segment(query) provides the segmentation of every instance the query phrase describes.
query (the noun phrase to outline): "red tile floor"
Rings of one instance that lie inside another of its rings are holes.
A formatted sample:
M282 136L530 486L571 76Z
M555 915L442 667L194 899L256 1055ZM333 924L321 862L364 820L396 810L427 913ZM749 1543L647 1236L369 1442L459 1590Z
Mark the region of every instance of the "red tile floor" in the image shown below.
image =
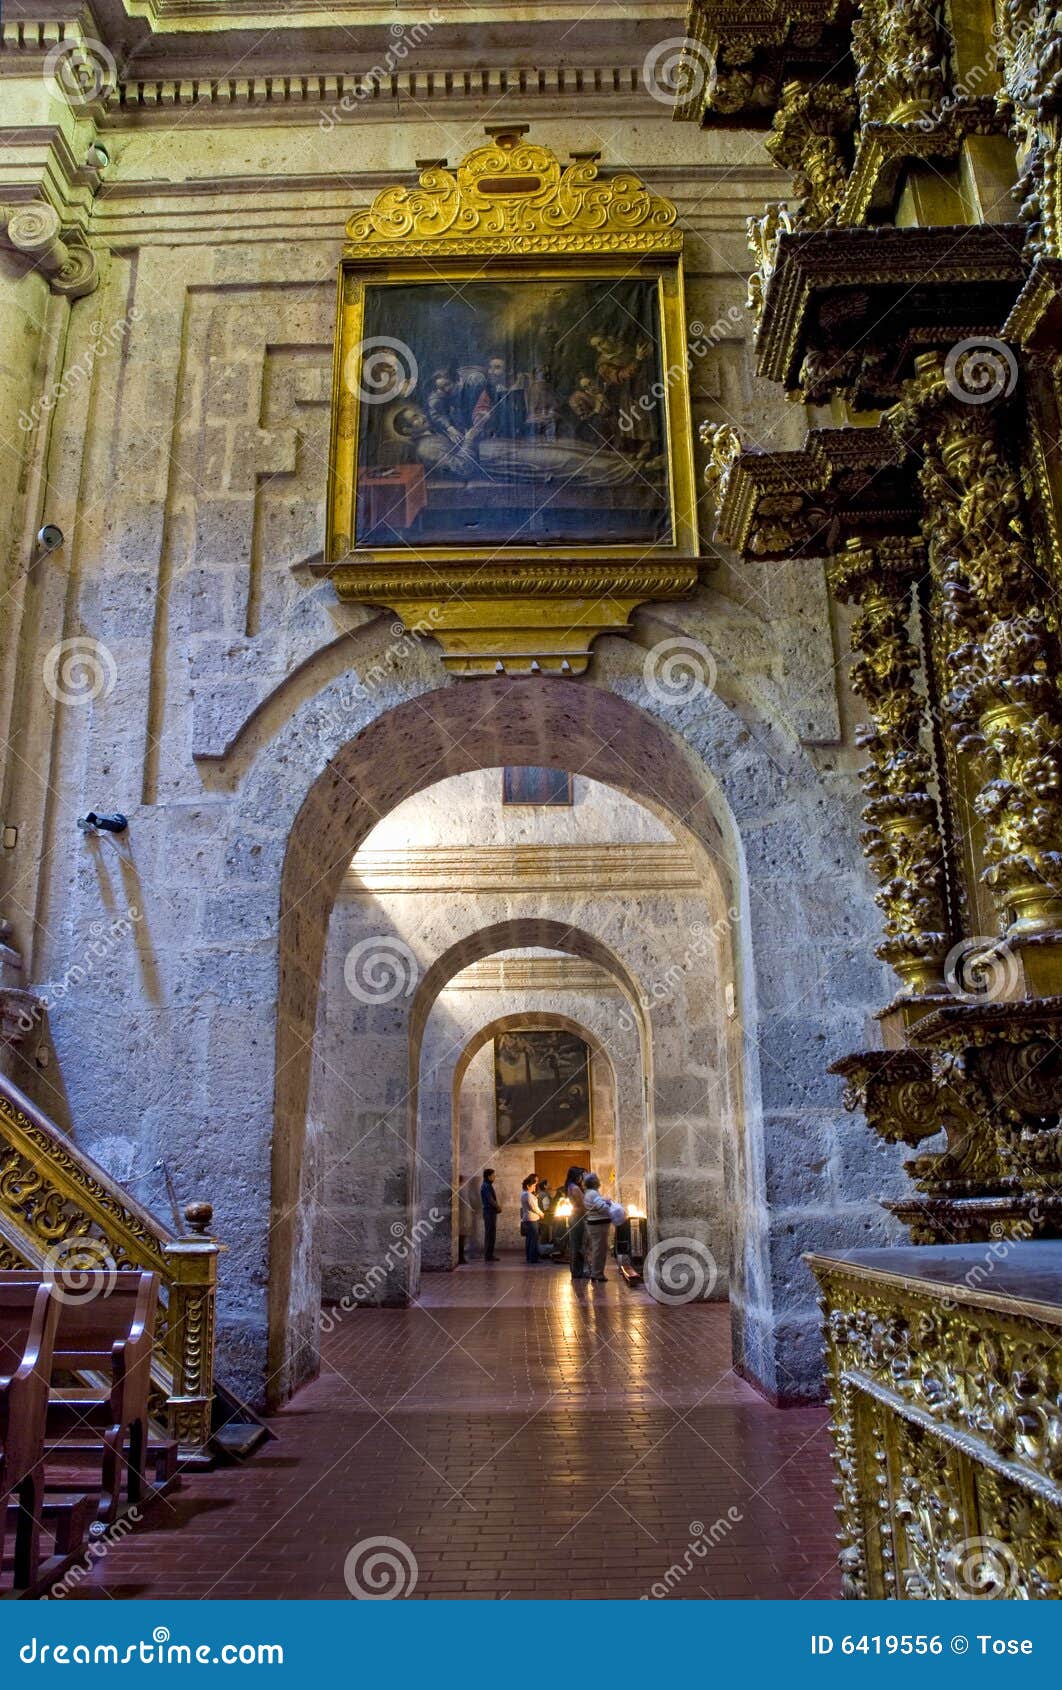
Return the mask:
M509 1259L425 1277L420 1305L406 1310L354 1310L325 1338L321 1374L274 1419L279 1437L244 1466L184 1477L179 1491L153 1509L148 1522L97 1562L77 1594L105 1598L349 1598L343 1570L353 1547L381 1535L399 1544L384 1552L399 1570L355 1556L349 1576L405 1589L415 1563L414 1598L818 1598L838 1596L830 1472L823 1409L774 1410L732 1371L726 1306L661 1307L613 1277L605 1287L574 1287L566 1270Z

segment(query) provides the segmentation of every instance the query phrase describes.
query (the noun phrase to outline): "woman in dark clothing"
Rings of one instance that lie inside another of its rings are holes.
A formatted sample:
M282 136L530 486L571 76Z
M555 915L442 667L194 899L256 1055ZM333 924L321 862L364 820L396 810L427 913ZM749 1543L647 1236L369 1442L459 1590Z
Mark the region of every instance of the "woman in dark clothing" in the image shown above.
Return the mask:
M585 1205L583 1191L584 1169L574 1166L569 1168L566 1180L566 1193L573 1210L569 1223L568 1238L572 1279L580 1279L588 1277L585 1258L586 1236Z
M550 1192L548 1180L543 1179L538 1181L536 1188L536 1198L542 1217L539 1224L539 1243L548 1253L552 1253L554 1231L552 1213L553 1198Z

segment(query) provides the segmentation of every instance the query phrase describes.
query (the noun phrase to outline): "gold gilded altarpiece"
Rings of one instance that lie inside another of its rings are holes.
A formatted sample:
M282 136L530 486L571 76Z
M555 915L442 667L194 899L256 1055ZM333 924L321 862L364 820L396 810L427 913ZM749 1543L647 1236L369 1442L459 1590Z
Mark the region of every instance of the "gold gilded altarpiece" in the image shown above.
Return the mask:
M702 428L718 539L756 562L801 558L826 571L852 644L852 684L864 708L864 849L883 919L878 955L896 973L897 993L879 1014L880 1039L836 1063L846 1100L886 1142L910 1145L911 1194L888 1204L919 1248L811 1261L823 1289L846 1595L859 1597L998 1596L1057 1598L1062 1560L1061 1275L1045 1273L1062 1240L1062 473L1057 462L1062 398L1062 198L1059 163L1062 104L1062 20L1048 0L953 0L938 9L910 0L768 0L751 10L736 0L692 0L681 119L762 131L766 151L788 174L789 193L749 221L750 299L759 372L807 407L809 430L800 450L766 451L728 425Z

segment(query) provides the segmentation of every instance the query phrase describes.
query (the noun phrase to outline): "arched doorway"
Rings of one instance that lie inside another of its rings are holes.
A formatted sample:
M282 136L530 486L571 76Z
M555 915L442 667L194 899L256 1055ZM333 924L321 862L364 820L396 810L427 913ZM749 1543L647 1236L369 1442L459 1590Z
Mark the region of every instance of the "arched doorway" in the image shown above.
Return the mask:
M494 1048L496 1039L507 1034L565 1032L586 1044L589 1054L592 1138L588 1135L569 1140L559 1139L551 1160L563 1167L573 1164L601 1169L610 1192L617 1189L620 1136L618 1079L607 1045L584 1022L556 1012L521 1011L499 1016L479 1029L459 1053L451 1078L451 1136L455 1191L474 1183L478 1171L489 1162L497 1168L500 1182L511 1198L527 1173L541 1172L543 1151L521 1144L511 1148L496 1143L493 1132ZM518 1247L518 1206L510 1201L503 1213L498 1235L500 1249ZM555 1169L551 1183L559 1183Z
M351 857L376 820L409 795L446 776L506 762L576 770L629 793L672 818L699 847L712 875L724 946L737 944L725 911L736 910L741 850L718 786L688 746L627 700L582 684L546 684L532 678L473 681L419 697L382 716L338 749L311 787L291 829L284 860L279 937L279 990L269 1298L272 1378L277 1395L284 1395L311 1365L319 1272L314 1255L314 1172L304 1157L307 1105L318 988L327 927L338 884ZM518 944L571 946L571 938L544 923L528 930L513 926L464 939L428 969L417 990L411 1021L410 1090L415 1091L419 1043L428 1010L444 980L476 955ZM730 1087L726 1108L736 1124L746 1106L738 1028L720 1018L721 1069ZM738 1150L730 1178L737 1191L754 1163ZM682 1074L676 1062L666 1080L681 1114ZM629 996L648 1011L647 994L628 970ZM652 1108L661 1106L654 1068L649 1079ZM682 977L695 984L697 958ZM751 981L751 959L744 958L743 979ZM754 1202L740 1203L741 1214L755 1214ZM744 1283L740 1263L736 1263L735 1282Z
M610 1095L613 1165L620 1176L620 1200L646 1208L646 1159L648 1148L645 1075L640 1029L621 1021L616 1009L627 1001L611 979L603 990L527 991L517 995L471 989L466 983L477 974L474 968L455 977L456 990L441 994L426 1026L422 1047L418 1093L418 1144L422 1151L419 1215L446 1208L450 1219L421 1240L421 1260L425 1270L451 1270L457 1261L457 1191L464 1176L475 1176L476 1162L461 1141L462 1097L467 1072L502 1031L553 1027L573 1032L588 1044L594 1067L600 1066ZM437 1182L426 1177L425 1164L442 1175Z

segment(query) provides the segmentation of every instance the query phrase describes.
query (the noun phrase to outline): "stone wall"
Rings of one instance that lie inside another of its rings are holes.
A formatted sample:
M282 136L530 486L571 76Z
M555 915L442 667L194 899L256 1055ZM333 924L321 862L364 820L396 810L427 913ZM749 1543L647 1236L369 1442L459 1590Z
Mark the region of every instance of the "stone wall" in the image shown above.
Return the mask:
M97 256L96 292L73 301L50 290L20 254L0 253L0 322L16 327L0 373L9 438L63 372L72 377L16 444L17 473L1 479L8 727L3 818L19 835L0 856L2 913L12 921L30 984L50 989L53 1061L30 1076L37 1099L95 1155L165 1213L159 1161L169 1162L182 1198L209 1197L222 1240L221 1367L244 1392L281 1395L312 1368L321 1265L315 1223L322 1164L320 1133L305 1128L328 917L352 854L396 803L452 774L557 758L627 792L697 841L715 867L721 907L740 911L716 973L688 977L681 1014L643 997L657 963L632 911L571 937L574 954L618 966L647 1040L651 1107L684 1147L695 1142L713 1075L732 1159L729 1197L743 1220L732 1285L739 1363L779 1395L815 1391L819 1374L813 1291L799 1254L806 1246L884 1242L890 1233L877 1201L896 1174L842 1112L825 1063L864 1039L864 1017L886 994L882 971L867 960L878 926L858 845L858 763L820 568L745 569L720 556L693 600L640 613L631 639L602 640L584 681L455 684L430 642L403 637L372 607L345 607L305 569L322 545L335 270L349 210L439 147L440 117L471 147L502 106L560 154L599 145L605 169L628 165L677 202L686 232L690 315L721 333L691 373L695 420L741 421L762 441L798 440L803 422L753 379L744 317L744 216L760 209L766 172L758 139L703 134L638 87L638 68L652 39L681 30L680 13L639 21L617 67L611 30L551 46L548 19L518 26L504 60L552 67L507 96L493 73L447 85L440 70L479 40L437 42L432 96L363 106L323 129L324 83L267 97L253 65L197 103L150 55L222 55L223 40L142 40L148 22L125 20L142 56L121 97L70 110L41 80L48 31L4 32L5 199L55 201ZM408 1005L415 1050L439 989L476 955L553 941L501 900L478 938L467 921L434 920L414 948L426 990ZM718 669L714 691L667 697L646 687L646 659L664 638L709 646ZM385 1005L370 1032L385 1055L367 1110L394 1107L403 1033ZM124 810L131 822L124 839L83 836L75 822L88 808ZM63 548L36 560L31 538L44 521L63 528ZM735 1021L708 995L731 976L738 982ZM578 88L560 73L565 52L595 72ZM83 166L96 136L111 155L102 177ZM689 1057L691 1029L711 1025L722 1039Z

